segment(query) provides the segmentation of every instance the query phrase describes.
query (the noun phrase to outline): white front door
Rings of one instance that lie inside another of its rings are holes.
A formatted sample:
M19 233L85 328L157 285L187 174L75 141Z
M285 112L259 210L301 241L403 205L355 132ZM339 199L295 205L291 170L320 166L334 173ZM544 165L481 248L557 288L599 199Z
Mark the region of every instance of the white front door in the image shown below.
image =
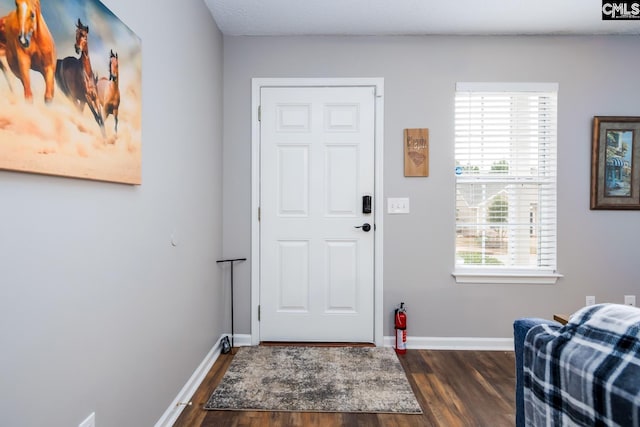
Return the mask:
M375 93L374 87L263 87L260 91L261 118L260 129L260 340L265 341L299 341L374 342L374 212L363 213L363 196L374 195ZM366 223L372 227L368 232L361 227Z

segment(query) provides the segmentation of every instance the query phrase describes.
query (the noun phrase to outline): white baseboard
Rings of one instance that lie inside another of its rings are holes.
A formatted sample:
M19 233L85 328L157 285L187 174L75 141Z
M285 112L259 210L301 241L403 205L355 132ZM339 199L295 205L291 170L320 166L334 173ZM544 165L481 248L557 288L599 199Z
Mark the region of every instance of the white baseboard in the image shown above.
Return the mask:
M510 351L514 351L514 342L513 338L486 338L464 337L413 337L409 336L407 339L407 349L453 350ZM395 347L395 336L384 336L384 347Z
M514 351L514 342L513 338L461 337L415 337L409 336L407 340L407 349L453 350L504 351ZM247 346L251 346L251 334L236 334L234 343L236 347ZM395 336L385 336L383 344L386 347L395 347Z
M223 334L208 353L167 409L155 425L155 427L171 427L175 422L186 406L178 404L181 402L189 402L192 397L204 379L219 356L221 351L221 341L224 336L230 336L230 334ZM245 334L236 334L234 337L234 346L238 347L251 345L251 335Z
M186 406L178 404L181 402L189 402L191 398L208 373L220 354L221 346L222 335L208 353L178 394L155 425L155 427L171 427L175 422L185 407Z

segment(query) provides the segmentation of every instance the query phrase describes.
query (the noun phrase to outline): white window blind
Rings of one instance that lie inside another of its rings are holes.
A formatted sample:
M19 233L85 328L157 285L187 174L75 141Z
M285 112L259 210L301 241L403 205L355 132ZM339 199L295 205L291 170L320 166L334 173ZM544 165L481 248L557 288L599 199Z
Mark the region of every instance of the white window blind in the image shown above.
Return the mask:
M556 197L557 85L542 83L459 83L456 88L455 107L456 211L456 271L490 272L497 274L556 274Z

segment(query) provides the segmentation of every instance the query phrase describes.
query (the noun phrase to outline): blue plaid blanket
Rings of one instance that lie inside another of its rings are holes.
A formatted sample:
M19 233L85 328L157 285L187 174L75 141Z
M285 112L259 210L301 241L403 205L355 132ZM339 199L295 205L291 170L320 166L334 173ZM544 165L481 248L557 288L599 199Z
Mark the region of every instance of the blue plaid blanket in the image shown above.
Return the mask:
M602 304L584 308L574 314L566 326L548 325L535 326L528 333L525 340L523 381L524 385L525 417L527 426L640 426L640 309L616 304Z

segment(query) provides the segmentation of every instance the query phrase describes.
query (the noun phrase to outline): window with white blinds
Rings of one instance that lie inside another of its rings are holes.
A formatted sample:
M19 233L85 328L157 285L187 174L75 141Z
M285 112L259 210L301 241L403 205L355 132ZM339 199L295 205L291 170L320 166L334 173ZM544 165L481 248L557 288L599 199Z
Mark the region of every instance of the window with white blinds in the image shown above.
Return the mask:
M548 277L553 283L559 275L556 271L556 214L557 84L543 83L458 83L456 87L455 106L456 215L455 275L458 282L471 281L507 282L504 278Z

